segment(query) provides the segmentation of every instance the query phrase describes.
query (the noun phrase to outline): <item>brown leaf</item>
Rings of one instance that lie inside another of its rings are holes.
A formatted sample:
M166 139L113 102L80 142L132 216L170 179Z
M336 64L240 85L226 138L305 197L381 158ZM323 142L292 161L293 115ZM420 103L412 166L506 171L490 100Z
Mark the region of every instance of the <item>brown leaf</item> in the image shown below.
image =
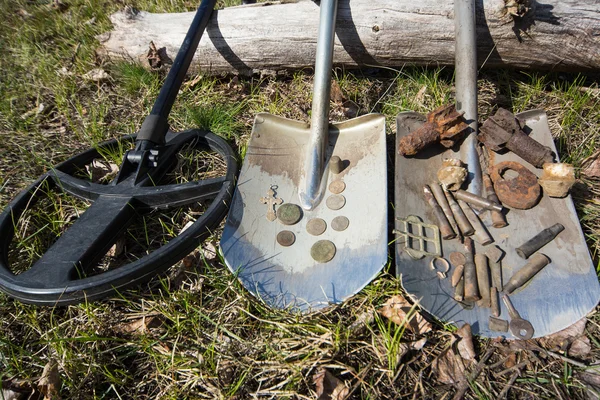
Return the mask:
M157 48L153 41L151 41L149 46L149 50L147 54L147 58L149 65L152 69L160 69L164 65L169 65L173 63L171 59L167 54L166 47Z
M408 329L417 334L424 334L432 330L432 325L424 319L422 315L416 311L415 307L410 304L402 295L397 295L390 298L379 311L380 314L395 323L402 326L403 325Z
M588 399L593 400L600 400L600 375L593 372L586 371L584 372L576 372L577 378L582 381L585 385L586 389L586 394L588 395Z
M457 344L457 349L462 358L470 361L475 360L476 354L473 341L471 325L465 323L461 328L457 330L457 335L461 338Z
M313 382L316 386L317 400L344 400L349 394L349 389L344 384L344 383L324 368L320 368L313 377Z
M38 390L42 393L44 400L51 400L60 399L59 393L61 385L60 377L58 370L58 364L54 361L50 360L45 366L43 370L42 375L38 383Z
M425 85L423 85L418 92L415 97L415 102L420 105L422 105L424 100L425 94L427 90L427 86Z
M567 354L569 356L581 359L588 357L591 351L591 346L590 339L584 335L582 335L572 342L568 350Z
M581 173L585 176L592 179L600 179L600 151L598 151L593 154L585 159L582 164L582 168Z
M158 316L144 316L144 317L123 323L116 326L115 329L118 332L125 333L140 334L147 333L150 329L159 328L163 323L162 319Z
M123 252L125 248L125 238L121 237L113 244L113 245L106 254L107 256L115 258L123 254Z
M119 170L119 167L114 163L103 160L96 159L90 164L85 166L88 174L91 174L91 180L95 183L103 181L108 181L115 177Z
M584 334L587 320L583 318L570 326L558 332L539 339L540 345L549 350L558 351L562 351L566 350L568 346Z
M332 101L337 104L342 104L343 102L343 95L340 87L338 82L334 80L332 80L331 89L331 101Z
M205 259L211 261L209 260L214 260L217 256L217 250L215 245L211 242L206 241L202 246L202 253Z
M109 75L106 71L101 68L96 68L89 71L81 77L85 78L84 79L99 83L107 80L111 78L110 77Z
M450 347L442 353L432 362L432 370L438 381L445 384L457 384L465 379L465 368L459 355L457 355L452 347Z

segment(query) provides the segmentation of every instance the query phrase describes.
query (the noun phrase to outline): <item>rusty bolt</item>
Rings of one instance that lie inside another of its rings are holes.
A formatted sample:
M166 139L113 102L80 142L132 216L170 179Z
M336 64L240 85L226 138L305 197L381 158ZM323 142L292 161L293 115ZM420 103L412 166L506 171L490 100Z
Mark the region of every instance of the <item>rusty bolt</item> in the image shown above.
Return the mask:
M414 155L431 144L440 143L447 148L451 148L456 142L462 138L469 127L464 120L461 113L457 112L454 104L442 106L434 110L427 115L427 121L420 127L406 136L400 139L398 151L401 155L407 156Z
M541 189L537 181L537 176L521 164L513 161L506 161L495 165L491 170L490 176L493 182L495 191L502 204L518 209L529 209L537 204L541 196ZM518 176L512 179L505 179L503 174L509 170L516 172Z

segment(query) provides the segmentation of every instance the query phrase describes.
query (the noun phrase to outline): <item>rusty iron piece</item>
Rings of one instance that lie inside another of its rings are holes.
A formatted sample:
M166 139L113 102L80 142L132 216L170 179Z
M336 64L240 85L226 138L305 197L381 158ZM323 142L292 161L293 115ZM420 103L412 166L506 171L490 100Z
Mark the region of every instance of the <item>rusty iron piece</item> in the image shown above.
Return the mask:
M423 223L419 217L414 215L410 215L405 218L396 218L401 224L400 229L392 231L400 237L398 238L404 240L399 243L404 243L404 251L412 258L416 260L420 259L426 256L431 256L438 257L442 255L441 250L441 241L439 228L435 225ZM433 236L427 236L427 227L431 231Z
M461 160L452 158L445 158L442 162L442 167L438 170L437 175L438 180L446 190L454 191L460 189L460 188L466 179L468 172Z
M286 230L279 232L276 237L277 242L282 246L287 247L288 247L295 243L295 236L293 232Z
M427 185L423 186L424 195L425 199L431 207L438 222L440 231L443 239L451 239L456 237L456 234L453 229L445 215L442 209L434 197L432 193L431 188Z
M490 294L491 312L494 317L499 317L501 312L499 303L498 294L498 290L497 288L492 286L490 290Z
M283 203L283 199L274 197L276 196L275 187L272 186L267 192L267 196L260 198L260 202L267 205L267 211L266 216L267 220L271 221L275 221L277 218L275 211L275 206Z
M487 257L488 257L490 261L495 263L499 261L503 256L505 253L503 250L496 245L492 246L487 247L485 253Z
M450 206L458 226L463 236L470 236L474 234L475 230L457 202L450 191L444 189L444 193Z
M522 245L515 249L515 250L520 257L524 259L528 259L531 255L553 240L557 235L565 229L563 225L559 223L557 223L552 226L543 230Z
M498 291L502 291L503 289L502 266L501 261L494 262L491 260L489 260L489 264L491 272L492 280L492 287L496 288Z
M490 274L488 265L488 261L487 257L483 254L476 254L474 258L476 267L477 279L478 286L481 299L477 304L481 307L486 308L490 308Z
M502 211L503 207L497 203L491 201L487 199L472 193L468 192L464 190L458 190L454 192L454 195L457 200L461 200L482 209L489 210Z
M518 209L529 209L535 206L539 202L541 195L541 188L537 181L537 177L523 165L517 162L511 161L505 161L493 166L491 170L490 176L493 182L495 191L501 202L507 206ZM512 179L505 179L504 175L508 170L516 172L518 176Z
M461 277L455 287L454 296L454 300L458 302L462 302L464 299L464 277Z
M469 128L465 121L461 113L457 112L454 104L442 106L427 114L427 122L409 134L400 139L398 149L399 154L406 156L414 155L423 149L431 145L440 142L445 148L451 148L457 141L461 139Z
M329 209L334 210L338 210L342 208L343 208L346 203L346 200L344 196L339 194L335 194L330 196L326 199L326 204Z
M489 117L480 128L477 138L481 142L489 149L496 152L504 150L506 148L536 167L541 168L544 163L550 163L554 162L554 154L550 148L541 144L527 135L523 130L519 123L518 119L509 111L500 107L495 115Z
M464 300L469 301L477 301L481 299L477 278L477 272L474 260L474 246L472 238L467 237L464 244L466 261L464 267L463 277L465 281L464 290Z
M489 317L488 326L489 330L493 331L502 332L508 332L509 326L509 324L507 320L502 319L491 316Z
M453 252L449 254L449 259L452 264L456 266L460 265L464 265L466 261L466 258L464 254L459 252Z
M544 193L551 197L560 198L567 196L571 188L576 181L575 176L574 169L571 164L561 163L545 163L543 166L543 171L542 175L538 181L544 190Z
M327 227L327 224L323 219L319 218L313 218L308 221L306 225L306 229L308 233L314 236L318 236L322 234L326 231Z
M464 269L464 265L460 265L456 266L451 278L451 283L452 287L456 287L459 282L463 277Z
M329 165L330 171L334 174L338 174L342 172L344 168L344 164L340 157L338 156L333 156L330 158Z
M438 278L443 279L447 278L447 273L450 269L450 265L447 260L441 257L435 257L431 259L430 264L430 269L436 271L437 271Z
M311 257L316 261L320 263L326 263L332 260L336 253L336 248L333 242L326 240L320 240L315 243L311 248Z
M518 271L514 273L504 288L504 293L511 294L517 289L521 287L531 279L548 264L550 263L550 259L545 255L541 253L537 253L532 256L528 263Z
M339 194L343 192L345 190L346 186L345 182L341 180L337 180L330 183L329 187L329 191L334 194Z
M277 217L282 224L287 225L293 225L299 222L303 215L303 212L300 206L291 203L287 203L282 205L278 208L276 213Z
M483 174L482 177L483 182L487 196L487 199L497 204L501 205L499 200L494 190L493 184L489 175L487 174ZM500 228L504 227L508 225L506 218L502 211L490 210L490 214L492 221L492 226L496 228Z
M349 225L349 220L347 217L343 216L337 216L332 220L331 225L332 229L336 231L343 231L347 229Z

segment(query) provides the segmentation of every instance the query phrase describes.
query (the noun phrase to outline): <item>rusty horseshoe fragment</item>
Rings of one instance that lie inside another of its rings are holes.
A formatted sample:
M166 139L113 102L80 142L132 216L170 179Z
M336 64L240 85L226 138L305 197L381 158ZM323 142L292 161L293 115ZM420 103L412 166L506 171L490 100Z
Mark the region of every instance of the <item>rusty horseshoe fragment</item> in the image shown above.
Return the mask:
M541 189L537 181L537 177L523 165L514 161L506 161L495 165L491 168L490 175L493 182L495 191L502 204L517 209L529 209L533 207L538 203L541 196ZM505 179L504 174L509 170L518 174L518 176L512 179Z

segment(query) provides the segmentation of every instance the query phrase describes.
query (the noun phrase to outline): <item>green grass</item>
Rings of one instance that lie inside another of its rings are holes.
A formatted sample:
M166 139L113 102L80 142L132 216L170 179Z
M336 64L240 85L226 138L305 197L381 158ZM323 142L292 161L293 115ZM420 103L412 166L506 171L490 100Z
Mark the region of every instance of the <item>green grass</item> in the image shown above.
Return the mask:
M114 295L109 299L68 307L44 308L21 304L0 293L0 374L2 382L22 380L34 387L49 359L59 362L62 398L167 398L277 398L304 399L314 397L313 373L322 365L354 386L353 399L394 399L426 396L441 398L449 389L438 384L430 362L451 344L453 327L437 324L424 349L398 360L402 344L418 338L376 314L366 328L350 328L363 312L374 313L393 294L402 293L400 280L390 274L391 264L358 295L341 305L306 316L270 309L247 292L219 258L206 258L200 245L190 267L180 263L147 284ZM70 6L63 12L49 7L50 1L3 1L0 30L0 208L4 208L15 195L52 166L100 142L135 132L152 106L166 71L151 71L134 64L96 58L97 35L110 29L109 15L123 5L113 0L64 0ZM284 78L190 77L182 89L169 120L174 131L195 128L209 129L230 141L242 159L257 111L307 121L310 114L312 75L294 71ZM483 70L480 77L480 114L484 119L500 105L517 112L533 108L546 109L561 157L578 168L597 149L600 138L600 109L597 80L592 76ZM334 74L344 102L332 105L332 119L345 120L345 108L356 107L359 115L372 111L384 113L392 136L397 112L406 111L426 112L454 98L452 68L405 68L384 70L370 77L337 69ZM56 194L27 212L38 225L22 223L10 257L25 270L64 230L64 224L88 205L64 195ZM176 236L183 225L202 212L202 206L148 215L125 233L127 252L103 265L111 269L150 252ZM562 397L584 398L583 384L578 379L578 369L552 359L538 360L523 350L518 359L530 358L532 365L518 380L511 397L532 393L543 398ZM597 183L583 178L582 189L575 193L576 206L596 265L600 266L600 194ZM180 157L174 180L183 181L205 178L223 169L222 160L190 151ZM494 398L511 374L500 375L501 366L472 383L471 398ZM177 12L195 9L195 0L139 0L135 7L154 12ZM161 323L141 332L129 332L127 327L144 316L154 316ZM599 316L592 315L589 330L594 358L598 358ZM118 165L128 146L118 146L101 154L103 158ZM103 68L111 78L101 84L82 77L94 68ZM221 232L217 230L207 241L217 243ZM236 5L240 1L223 1L220 6Z

